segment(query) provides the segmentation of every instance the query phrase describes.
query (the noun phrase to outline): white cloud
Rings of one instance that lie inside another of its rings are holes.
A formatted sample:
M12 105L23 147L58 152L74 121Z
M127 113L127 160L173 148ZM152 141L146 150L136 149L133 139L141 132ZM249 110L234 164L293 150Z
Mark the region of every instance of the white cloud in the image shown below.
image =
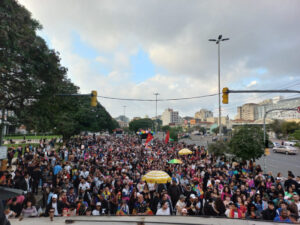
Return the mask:
M32 12L34 18L38 19L44 27L43 33L51 40L51 46L61 53L62 62L69 70L68 75L76 85L80 86L82 92L89 92L94 89L102 95L108 96L142 98L154 98L153 93L159 92L161 98L183 97L196 96L217 92L217 45L208 41L209 38L215 38L221 33L231 40L221 44L221 81L222 87L247 88L255 86L261 88L279 86L291 77L296 80L299 78L300 43L298 39L300 32L298 28L300 0L288 0L285 5L279 0L244 0L220 1L216 0L206 1L191 0L187 2L182 0L162 1L132 0L127 1L119 0L112 1L106 0L101 1L95 0L86 1L60 0L43 1L31 0L18 0ZM162 68L164 72L137 84L131 80L130 67L130 56L135 55L138 49L142 49L148 53L150 58L155 65ZM123 112L122 105L128 105L126 111L129 116L147 115L155 115L154 102L122 102L99 99L113 116L117 116ZM203 107L213 110L217 109L217 96L206 99L172 102L159 102L158 106L160 114L166 107L173 107L183 115L193 115L195 111ZM100 53L94 60L112 69L107 76L92 69L90 60L73 53L71 33L76 32L84 42ZM256 95L231 95L230 100L231 106L224 106L224 113L235 114L237 104L245 103L250 97L258 99ZM257 68L265 68L268 72L257 77ZM256 79L247 85L244 84L252 79Z
M257 85L257 81L255 80L251 82L245 87L249 88Z

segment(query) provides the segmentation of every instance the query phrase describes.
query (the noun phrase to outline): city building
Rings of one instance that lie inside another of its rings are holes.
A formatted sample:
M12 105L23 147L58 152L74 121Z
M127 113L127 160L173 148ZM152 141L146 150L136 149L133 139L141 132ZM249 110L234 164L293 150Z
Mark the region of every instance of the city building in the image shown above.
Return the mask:
M179 115L178 111L172 111L174 110L169 108L167 109L163 112L163 113L161 117L162 121L162 124L163 126L171 124L178 124L180 122L179 119Z
M228 116L225 116L221 117L221 124L224 126L229 127L229 123L230 121ZM208 117L206 120L211 123L218 124L218 119L220 118L216 117Z
M273 109L295 109L300 106L300 97L295 98L285 99L281 96L279 96L274 98L266 100L260 103L259 102L258 111L258 119L263 119L265 112L266 112ZM300 120L300 112L299 114L296 110L294 111L277 110L272 112L268 113L267 118L272 119L277 119L282 120L299 122Z
M213 117L213 112L205 109L201 109L200 111L195 113L195 119L200 119L201 121L205 121L208 119L206 118Z
M118 123L121 128L129 127L129 123L128 122L120 121L122 120L117 120Z
M237 109L237 116L234 118L237 120L257 120L258 118L258 106L260 105L253 103L248 103L236 108Z
M129 118L123 115L121 115L115 118L118 122L119 121L125 122L128 123L129 122Z

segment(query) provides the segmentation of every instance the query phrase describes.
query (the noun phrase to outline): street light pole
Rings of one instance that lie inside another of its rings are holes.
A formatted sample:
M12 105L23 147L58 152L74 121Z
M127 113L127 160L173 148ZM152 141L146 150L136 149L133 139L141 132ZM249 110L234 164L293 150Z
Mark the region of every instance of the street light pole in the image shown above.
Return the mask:
M221 93L220 88L220 42L218 42L218 99L219 103L218 101L219 105L219 130L220 140L221 138L222 127L221 118L221 100L220 91Z
M215 42L218 46L218 96L219 112L218 124L219 126L219 134L221 138L222 131L221 114L221 99L220 82L220 45L221 41L226 41L230 39L228 38L222 38L222 35L220 35L219 34L218 39L209 39L209 41L211 41Z
M160 93L154 93L155 97L156 95L156 101L155 99L156 104L156 108L155 117L155 132L157 132L157 98L159 94Z

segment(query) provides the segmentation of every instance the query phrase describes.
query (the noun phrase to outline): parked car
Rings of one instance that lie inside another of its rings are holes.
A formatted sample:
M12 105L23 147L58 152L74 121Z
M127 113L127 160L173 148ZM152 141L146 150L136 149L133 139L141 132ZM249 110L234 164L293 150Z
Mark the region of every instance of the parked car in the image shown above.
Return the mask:
M285 153L286 155L291 154L297 154L298 152L298 148L291 146L287 146L281 145L277 147L275 147L273 148L273 152L278 153Z
M281 145L279 143L275 142L273 142L273 147L279 147Z

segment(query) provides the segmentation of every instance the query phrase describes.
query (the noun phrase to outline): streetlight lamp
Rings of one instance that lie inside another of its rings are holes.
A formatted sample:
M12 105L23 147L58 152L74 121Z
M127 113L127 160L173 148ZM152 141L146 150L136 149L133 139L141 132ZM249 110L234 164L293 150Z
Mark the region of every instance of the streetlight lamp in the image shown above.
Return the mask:
M226 41L230 39L228 38L222 38L222 35L219 35L217 39L209 39L209 41L211 41L215 42L218 46L218 91L219 107L219 121L218 119L219 127L219 135L221 136L222 131L221 116L221 105L220 88L220 44L222 41Z

